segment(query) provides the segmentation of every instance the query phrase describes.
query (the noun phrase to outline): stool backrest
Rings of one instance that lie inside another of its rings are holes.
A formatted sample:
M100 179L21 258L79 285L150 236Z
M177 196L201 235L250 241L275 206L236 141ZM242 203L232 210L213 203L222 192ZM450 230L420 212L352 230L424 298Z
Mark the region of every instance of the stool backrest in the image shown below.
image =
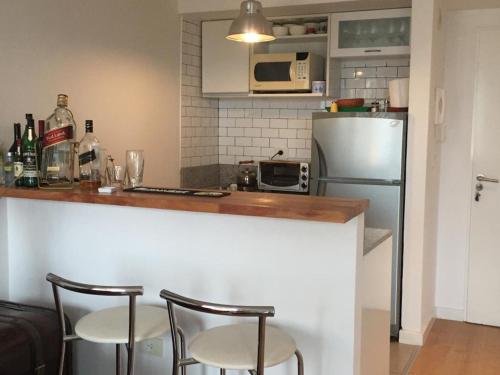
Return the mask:
M181 363L189 361L187 358L180 358L179 354L178 329L175 316L174 305L180 306L184 308L200 312L218 315L226 315L238 317L254 317L258 318L258 341L257 362L256 375L263 375L264 369L265 329L266 318L275 316L275 310L273 306L248 306L220 304L197 300L182 296L164 289L160 293L160 297L166 300L171 328L174 362L174 367Z
M64 343L79 338L75 335L67 335L63 307L59 294L58 287L78 293L105 296L125 296L129 297L129 329L128 346L129 352L133 352L133 348L135 344L135 327L136 297L144 294L143 286L109 286L85 284L65 279L52 273L46 274L46 280L51 283L62 336L63 348L62 359L64 355ZM133 367L133 356L129 356L129 362L128 366L129 370Z

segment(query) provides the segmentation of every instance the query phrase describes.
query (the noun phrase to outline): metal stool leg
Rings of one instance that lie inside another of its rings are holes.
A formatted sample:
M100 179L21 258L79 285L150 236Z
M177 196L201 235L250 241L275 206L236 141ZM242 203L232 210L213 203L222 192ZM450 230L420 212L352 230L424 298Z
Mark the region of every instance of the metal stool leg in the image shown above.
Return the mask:
M59 368L58 374L61 375L63 375L64 371L65 354L66 350L66 344L64 340L64 338L62 338L61 351L60 357Z
M221 368L220 371L220 375L226 375L226 370Z
M120 350L121 350L120 344L116 344L116 366L115 364L116 370L116 375L120 375L121 373L121 354Z
M185 337L184 333L181 328L178 327L177 329L180 340L181 352L181 358L184 359L186 358L186 344ZM181 375L186 375L187 373L187 366L183 365L185 366L181 366Z
M303 357L300 351L297 349L295 352L296 358L297 356L298 368L298 375L304 375L304 368Z

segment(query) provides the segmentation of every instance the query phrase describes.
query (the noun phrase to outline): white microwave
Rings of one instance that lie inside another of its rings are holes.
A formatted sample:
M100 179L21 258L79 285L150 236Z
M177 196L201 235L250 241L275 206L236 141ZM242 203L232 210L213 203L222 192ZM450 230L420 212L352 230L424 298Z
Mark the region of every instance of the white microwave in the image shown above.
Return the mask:
M308 52L300 52L296 53L270 54L256 54L252 55L250 67L250 89L255 92L311 92L312 88L312 82L324 80L324 61L322 57Z

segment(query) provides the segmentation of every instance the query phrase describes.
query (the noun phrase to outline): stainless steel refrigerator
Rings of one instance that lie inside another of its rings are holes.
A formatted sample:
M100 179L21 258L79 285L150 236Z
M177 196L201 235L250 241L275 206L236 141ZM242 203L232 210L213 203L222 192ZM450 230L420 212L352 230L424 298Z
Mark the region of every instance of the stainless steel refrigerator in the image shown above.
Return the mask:
M311 195L364 198L370 199L370 205L365 215L366 227L393 229L393 239L391 315L391 335L397 337L400 328L404 206L406 147L407 125L407 113L314 113L313 118L313 134L311 176Z

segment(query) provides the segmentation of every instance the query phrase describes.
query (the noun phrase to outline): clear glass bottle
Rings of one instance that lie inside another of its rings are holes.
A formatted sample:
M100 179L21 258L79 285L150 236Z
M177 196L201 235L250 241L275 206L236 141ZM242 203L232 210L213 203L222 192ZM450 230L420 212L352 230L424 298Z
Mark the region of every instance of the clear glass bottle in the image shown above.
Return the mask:
M40 188L64 188L69 189L73 188L74 174L74 141L76 137L76 125L72 113L68 108L68 96L63 94L59 94L57 100L57 106L52 115L48 117L45 123L45 129L43 143L40 179Z
M16 150L14 154L14 160L13 164L14 170L14 182L16 187L20 187L23 186L23 163L21 147L21 139L19 138L17 139L16 140Z
M9 152L6 153L6 156L4 164L4 170L5 186L10 187L14 185L15 178L14 177L14 161L15 153L9 151Z
M93 120L85 120L85 135L79 143L79 170L80 188L87 190L97 190L101 185L101 178L100 174L101 168L101 162L100 143L93 133Z

